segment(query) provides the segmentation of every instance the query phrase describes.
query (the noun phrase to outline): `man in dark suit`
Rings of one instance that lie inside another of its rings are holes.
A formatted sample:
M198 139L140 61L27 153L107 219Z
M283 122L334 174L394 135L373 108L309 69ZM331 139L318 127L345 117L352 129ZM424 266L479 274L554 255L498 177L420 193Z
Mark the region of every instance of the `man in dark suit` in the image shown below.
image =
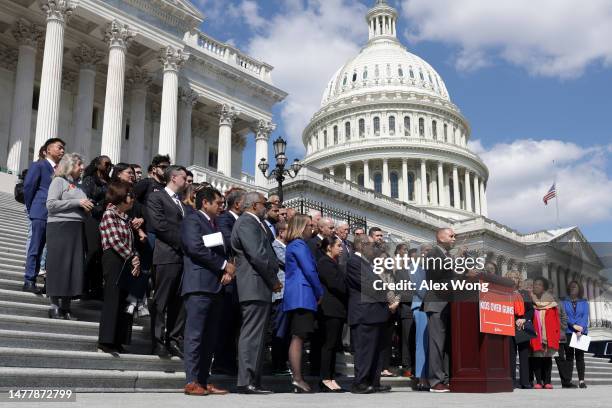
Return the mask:
M273 202L269 201L266 204L266 212L264 220L264 224L269 231L269 239L271 243L275 241L276 235L276 224L278 223L280 210L279 205Z
M371 260L382 255L383 248L369 243L367 236L355 237L354 246L354 255L348 260L347 271L345 279L349 295L348 308L348 323L351 328L351 336L354 346L355 378L350 392L360 394L390 391L391 387L380 385L380 377L383 366L384 330L385 325L389 318L390 310L387 301L386 291L374 289L374 282L381 278L373 272Z
M349 227L348 223L344 222L336 226L335 231L336 234L341 241L342 246L343 250L338 261L338 263L342 270L345 271L347 263L353 251L353 247L352 243L348 239Z
M323 238L329 238L333 237L335 233L335 229L334 222L331 218L323 217L318 220L317 227L317 234L307 241L308 246L310 249L317 262L325 254L321 248L320 249L320 244Z
M184 263L182 287L186 316L184 339L184 360L187 384L184 391L187 395L227 394L227 390L222 390L208 383L209 373L216 342L223 305L222 298L225 286L233 280L235 273L235 265L229 261L224 244L208 247L203 242L203 236L217 233L218 229L215 223L217 213L224 203L220 191L207 186L196 194L196 206L197 210L186 216L181 227L181 233L184 256Z
M214 374L218 374L235 375L237 371L237 340L239 331L240 319L240 309L239 305L235 278L226 286L222 296L223 310L223 318L220 323L218 339L214 354L215 356L212 369ZM225 197L226 209L215 221L218 229L223 235L224 240L228 256L233 256L233 251L231 247L231 234L235 223L243 211L242 205L246 191L240 188L233 188L227 192Z
M181 237L181 225L188 209L179 199L179 194L184 190L186 183L186 168L179 166L169 166L165 171L166 187L162 190L151 193L148 199L148 205L150 220L150 229L156 236L156 241L153 253L153 264L155 268L155 293L152 304L151 317L151 327L153 332L154 354L163 355L167 351L174 355L182 358L182 353L180 345L183 333L184 321L184 312L182 299L179 293L183 267L183 257Z
M445 358L448 363L450 348L450 310L449 301L450 291L440 291L428 290L424 301L423 310L427 313L428 319L429 343L429 379L431 392L449 392L449 374ZM426 272L427 280L437 283L447 283L450 287L450 281L455 275L453 269L448 267L449 262L444 260L451 257L449 251L453 248L455 241L455 232L450 228L440 228L436 234L436 244L428 253L426 259Z
M42 293L36 286L36 279L39 273L41 258L46 242L47 209L46 204L49 187L56 167L64 155L65 142L58 138L53 138L46 141L43 147L45 153L45 158L32 163L24 181L24 199L29 218L31 222L31 237L29 246L27 250L26 268L25 269L23 291L38 294Z
M255 192L250 192L245 195L243 206L245 211L235 223L231 238L232 247L236 256L236 280L242 317L242 324L239 337L238 352L239 361L237 386L240 393L257 394L267 394L272 392L261 389L261 374L262 370L266 331L269 325L272 297L272 292L278 292L282 289L282 285L278 279L277 274L279 268L275 253L269 240L263 221L266 209L266 201L262 194Z

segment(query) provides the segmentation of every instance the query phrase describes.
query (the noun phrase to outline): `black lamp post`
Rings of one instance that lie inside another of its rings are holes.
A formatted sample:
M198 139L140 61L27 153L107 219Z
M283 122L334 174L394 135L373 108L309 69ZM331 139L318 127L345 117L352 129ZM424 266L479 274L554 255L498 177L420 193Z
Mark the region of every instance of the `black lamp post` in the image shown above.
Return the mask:
M285 176L292 178L296 177L303 165L296 158L289 168L285 169L287 162L286 149L287 143L280 135L273 143L274 152L276 163L276 167L271 171L269 175L267 173L270 165L265 158L261 158L258 167L267 179L275 179L278 184L278 194L281 204L283 201L283 181L285 180Z

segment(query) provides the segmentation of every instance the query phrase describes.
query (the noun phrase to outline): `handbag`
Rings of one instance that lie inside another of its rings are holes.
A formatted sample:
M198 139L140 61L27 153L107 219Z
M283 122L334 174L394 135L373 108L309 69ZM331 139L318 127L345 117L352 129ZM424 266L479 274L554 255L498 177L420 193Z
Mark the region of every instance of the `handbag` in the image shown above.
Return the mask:
M532 339L537 337L535 329L531 320L526 320L524 324L522 329L517 329L515 332L515 342L518 344L528 342Z
M132 256L123 262L122 269L116 282L116 286L132 295L138 299L142 299L146 293L149 278L149 274L142 271L137 277L133 276L132 271Z

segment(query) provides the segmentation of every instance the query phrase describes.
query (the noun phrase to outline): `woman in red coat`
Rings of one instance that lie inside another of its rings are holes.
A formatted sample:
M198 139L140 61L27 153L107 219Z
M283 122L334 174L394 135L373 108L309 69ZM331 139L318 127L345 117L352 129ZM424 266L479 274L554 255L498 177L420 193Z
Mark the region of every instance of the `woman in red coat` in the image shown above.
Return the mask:
M559 306L553 296L548 292L549 284L548 280L542 277L539 277L533 280L533 287L532 298L534 310L534 318L533 322L537 337L531 340L531 354L536 381L534 385L534 389L552 389L551 379L552 363L552 357L559 351L560 329Z

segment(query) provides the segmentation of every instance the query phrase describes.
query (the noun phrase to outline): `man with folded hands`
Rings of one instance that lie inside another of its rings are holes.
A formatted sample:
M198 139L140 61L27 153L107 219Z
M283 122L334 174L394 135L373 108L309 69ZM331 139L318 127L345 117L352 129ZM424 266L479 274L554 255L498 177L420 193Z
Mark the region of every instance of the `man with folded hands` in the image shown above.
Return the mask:
M181 234L184 256L184 266L182 288L186 317L184 336L184 361L187 383L184 389L186 395L227 394L227 391L216 387L208 382L211 363L215 347L222 310L225 287L235 278L235 265L229 261L229 252L215 223L219 208L223 205L223 197L219 191L208 186L196 194L196 211L186 216L181 226Z

